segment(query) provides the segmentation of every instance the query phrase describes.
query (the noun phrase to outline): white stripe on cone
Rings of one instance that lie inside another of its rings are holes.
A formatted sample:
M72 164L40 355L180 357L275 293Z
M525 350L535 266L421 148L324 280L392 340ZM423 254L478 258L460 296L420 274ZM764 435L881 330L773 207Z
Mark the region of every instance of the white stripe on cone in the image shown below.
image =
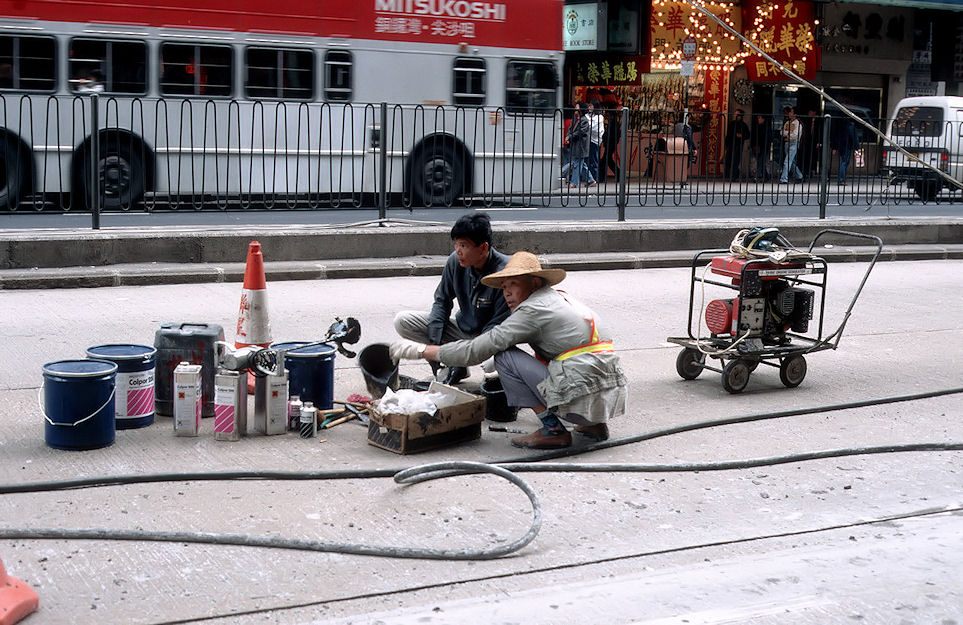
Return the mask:
M243 289L242 292L236 334L235 347L254 345L266 346L272 342L267 302L267 290L259 289L255 290Z

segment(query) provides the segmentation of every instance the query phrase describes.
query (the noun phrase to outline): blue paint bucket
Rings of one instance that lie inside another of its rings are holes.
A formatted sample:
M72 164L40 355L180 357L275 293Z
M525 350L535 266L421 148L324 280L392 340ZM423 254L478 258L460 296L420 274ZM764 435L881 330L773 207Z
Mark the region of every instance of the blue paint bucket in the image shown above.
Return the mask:
M335 348L325 344L308 347L297 347L309 344L309 342L300 341L272 344L270 348L288 350L285 355L284 367L289 370L289 395L298 395L302 402L308 401L313 402L315 407L321 409L329 409L333 407L333 388Z
M96 449L112 445L115 439L115 418L114 414L115 376L118 368L115 363L102 360L65 360L44 364L43 369L43 412L45 419L45 440L47 445L55 449L78 450Z
M154 421L155 385L155 357L157 350L150 346L131 344L106 344L87 348L86 355L90 358L110 361L117 365L115 403L116 429L131 429L150 426Z

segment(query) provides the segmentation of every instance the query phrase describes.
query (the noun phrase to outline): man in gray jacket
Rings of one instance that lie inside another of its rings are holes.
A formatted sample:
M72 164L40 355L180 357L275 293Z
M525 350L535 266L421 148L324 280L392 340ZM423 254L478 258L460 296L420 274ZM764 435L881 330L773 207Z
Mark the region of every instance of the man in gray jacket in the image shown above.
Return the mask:
M483 278L503 268L508 260L507 256L495 250L491 245L492 233L489 216L484 213L469 213L459 218L450 230L454 250L447 260L440 282L435 292L433 305L429 313L418 311L401 311L395 316L394 325L397 332L403 338L424 343L441 344L456 340L472 338L490 329L505 319L510 313L500 290L483 284ZM468 369L463 366L450 366L442 382L453 385L468 376ZM458 301L459 309L455 316L451 317L454 300ZM433 372L437 373L439 366L437 362L431 362Z
M391 344L390 353L394 360L423 358L451 365L468 365L480 363L493 356L509 405L531 408L542 422L542 427L533 433L512 439L514 446L537 449L563 448L572 445L572 436L561 421L573 423L576 432L598 441L609 438L607 420L624 413L627 382L612 343L592 311L566 294L551 287L566 277L563 269L542 269L537 257L528 252L518 252L512 256L503 270L491 274L481 280L488 286L500 288L512 314L501 323L475 338L455 341L441 345L402 340ZM517 348L525 342L534 350L535 357Z

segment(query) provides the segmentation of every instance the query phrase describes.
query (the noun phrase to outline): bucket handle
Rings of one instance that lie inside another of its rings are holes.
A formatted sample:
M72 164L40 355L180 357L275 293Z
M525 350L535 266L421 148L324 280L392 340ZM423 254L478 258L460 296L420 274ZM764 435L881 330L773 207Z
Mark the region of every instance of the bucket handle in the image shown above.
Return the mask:
M46 413L42 401L43 393L45 386L45 380L38 391L38 406L46 421L54 426L67 426L72 427L80 425L96 415L108 405L115 396L116 386L110 390L111 392L104 404L97 408L94 412L80 420L70 423L65 422L63 423L53 421Z

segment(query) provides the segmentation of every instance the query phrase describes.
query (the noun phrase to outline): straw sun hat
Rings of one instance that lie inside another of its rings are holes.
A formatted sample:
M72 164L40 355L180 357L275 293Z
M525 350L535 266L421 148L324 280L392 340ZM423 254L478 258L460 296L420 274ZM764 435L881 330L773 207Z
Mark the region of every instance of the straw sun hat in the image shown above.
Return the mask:
M562 269L542 269L538 258L530 252L522 251L513 254L503 269L482 278L481 282L487 286L500 289L505 279L518 276L529 275L542 278L548 286L556 285L565 278L566 272Z

